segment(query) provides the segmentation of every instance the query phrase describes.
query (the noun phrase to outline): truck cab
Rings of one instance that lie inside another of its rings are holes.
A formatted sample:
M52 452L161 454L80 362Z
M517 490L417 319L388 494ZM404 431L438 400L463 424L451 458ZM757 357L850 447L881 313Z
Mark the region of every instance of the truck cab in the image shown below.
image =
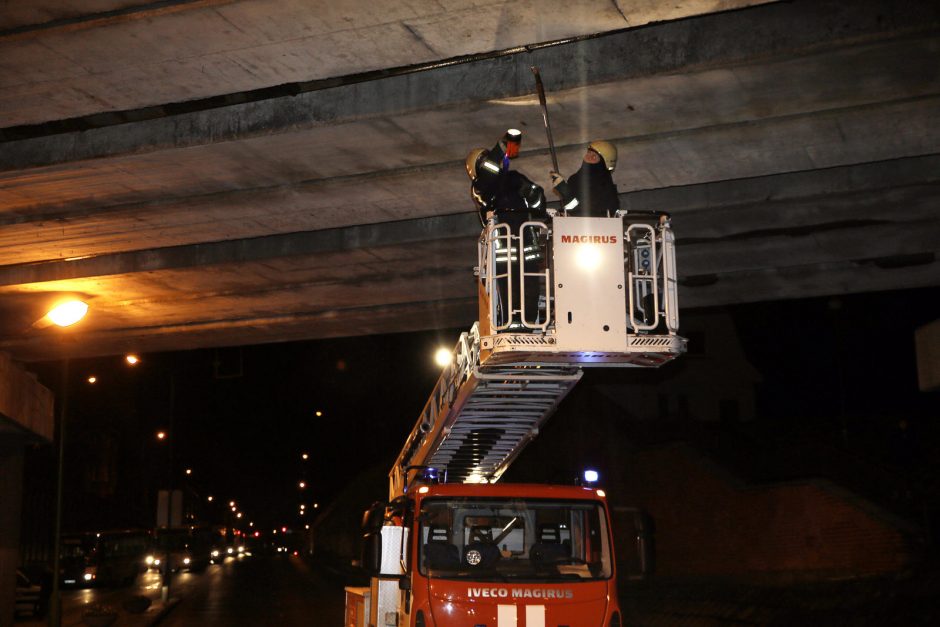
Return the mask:
M621 625L616 592L616 574L609 515L604 490L589 487L517 484L440 484L421 486L389 507L384 525L371 531L364 563L375 579L371 598L376 600L375 625L471 627L539 627L563 625ZM382 605L398 608L394 616L382 611ZM383 596L392 603L380 603Z

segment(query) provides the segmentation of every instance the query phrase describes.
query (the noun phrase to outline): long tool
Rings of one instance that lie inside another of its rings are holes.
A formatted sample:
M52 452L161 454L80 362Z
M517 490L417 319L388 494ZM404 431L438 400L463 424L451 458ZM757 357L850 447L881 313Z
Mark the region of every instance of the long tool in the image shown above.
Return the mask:
M536 84L539 101L541 106L544 124L546 130L549 147L554 171L558 173L559 169L548 113L545 92L539 70L536 66L532 66L531 69L535 77Z

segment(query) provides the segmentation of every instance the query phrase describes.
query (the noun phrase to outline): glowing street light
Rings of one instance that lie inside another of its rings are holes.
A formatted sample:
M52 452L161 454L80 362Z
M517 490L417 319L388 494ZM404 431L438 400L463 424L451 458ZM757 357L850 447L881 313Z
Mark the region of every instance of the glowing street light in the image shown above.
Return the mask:
M452 352L445 348L442 347L436 350L434 357L435 363L442 368L450 365L452 361Z
M187 468L185 471L185 474L188 475L192 475L192 470L191 468Z
M67 357L62 364L64 385L59 406L58 443L53 546L53 580L50 599L52 609L49 619L49 624L57 627L61 625L61 598L59 584L61 544L61 532L63 513L63 490L64 480L63 475L65 451L68 398L68 369L69 361ZM55 306L42 318L32 326L42 328L52 324L62 327L74 325L85 317L89 307L85 302L75 299L70 299Z
M300 481L299 484L298 483L300 489L304 489L306 486L306 482L302 481Z
M323 412L321 410L317 410L315 413L316 417L321 417L323 416Z
M302 455L302 459L305 460L307 460L309 457L308 453L303 453Z
M88 306L85 302L78 300L68 300L57 305L47 313L47 317L54 324L61 327L65 327L73 325L82 319L86 314L88 310Z
M129 354L124 357L127 363L132 366L137 365L140 361L139 357L134 354Z
M212 502L214 499L215 498L211 495L210 494L207 498L208 503L209 502Z
M161 430L156 433L156 438L161 441L165 440L167 436L166 432Z
M233 500L229 502L229 506L231 507L235 507L236 506L236 502Z
M95 384L97 381L97 377L93 375L87 378L88 383L91 384Z
M236 515L237 518L242 518L243 514L240 512L239 511Z

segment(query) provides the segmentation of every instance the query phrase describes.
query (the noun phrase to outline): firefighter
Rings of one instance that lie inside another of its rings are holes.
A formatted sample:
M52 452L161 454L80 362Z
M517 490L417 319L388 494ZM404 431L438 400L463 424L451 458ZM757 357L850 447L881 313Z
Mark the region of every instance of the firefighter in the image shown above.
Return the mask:
M519 230L525 221L547 221L546 201L543 189L520 172L510 169L510 161L518 156L521 143L521 131L510 128L492 149L476 148L467 155L465 166L471 181L471 194L479 210L481 222L485 226L491 214L498 224L508 224L514 239L510 249L497 254L496 274L505 274L510 269L507 265L514 257L518 261ZM511 331L519 331L524 329L519 311L509 312L510 282L513 299L512 310L520 308L519 264L511 265L511 276L498 282L494 294L497 299L497 325L501 326L509 322ZM524 272L539 272L545 265L544 244L540 239L540 230L528 226L521 235ZM530 277L525 282L525 317L528 322L539 322L544 319L544 304L543 288L538 278Z
M573 215L587 217L611 217L619 208L619 197L612 176L617 160L617 149L610 141L596 140L590 143L584 156L581 168L566 181L558 172L552 171L550 175L554 191L561 197L563 209L567 212L575 212Z
M547 218L545 197L543 189L521 173L510 169L510 161L518 156L521 143L521 131L510 128L492 149L478 148L471 151L466 158L466 169L471 181L471 193L480 213L481 223L485 226L488 213L493 211L499 221L512 224L517 226L530 219L541 220Z

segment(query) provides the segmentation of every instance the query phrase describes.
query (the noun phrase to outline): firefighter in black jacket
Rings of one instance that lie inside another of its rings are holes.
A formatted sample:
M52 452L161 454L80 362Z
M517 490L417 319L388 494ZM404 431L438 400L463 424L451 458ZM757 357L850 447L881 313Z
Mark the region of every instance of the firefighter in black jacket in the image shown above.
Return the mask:
M527 221L545 221L548 217L543 189L520 172L510 169L510 160L518 156L522 132L511 128L492 149L477 148L471 151L466 158L466 169L471 181L471 193L480 213L481 222L485 226L491 212L499 224L507 224L513 237L510 249L497 254L496 274L505 274L509 268L507 264L514 258L518 263L520 238L522 247L522 259L525 272L536 272L544 268L545 257L538 229L528 226L520 236L519 229ZM493 295L498 299L496 325L510 324L510 330L519 331L523 329L520 313L519 264L513 263L511 276L513 303L510 311L508 299L510 293L506 279L498 281ZM525 320L530 323L538 323L544 319L544 298L540 298L541 286L538 278L530 277L525 280Z
M527 220L543 220L547 217L545 196L541 187L533 183L529 178L517 171L510 169L510 160L518 156L521 143L521 132L511 128L498 143L491 149L478 148L471 151L466 158L466 169L471 181L471 193L479 209L481 221L485 226L488 212L494 212L499 221L512 224L517 227Z
M611 174L616 167L617 157L617 149L612 143L601 140L591 142L585 154L581 168L566 181L558 172L550 172L553 189L561 197L563 209L567 212L573 212L574 216L591 217L611 217L619 208L619 197Z

